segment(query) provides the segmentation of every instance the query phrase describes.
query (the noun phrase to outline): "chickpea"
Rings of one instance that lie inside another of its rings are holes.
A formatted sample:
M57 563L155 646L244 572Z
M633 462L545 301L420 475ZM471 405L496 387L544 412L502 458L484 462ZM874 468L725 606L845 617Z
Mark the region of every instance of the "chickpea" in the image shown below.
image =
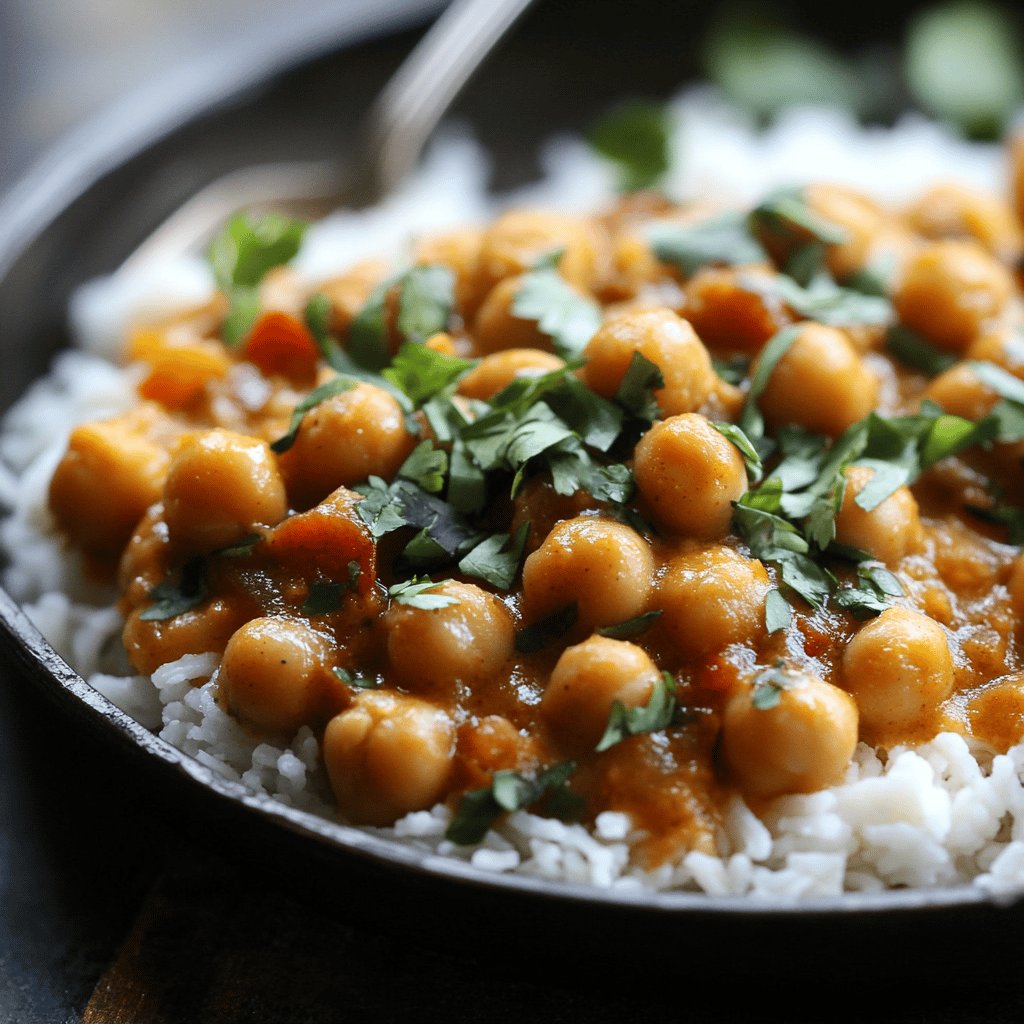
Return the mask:
M218 688L228 710L245 723L261 731L290 735L323 714L330 683L329 674L330 643L302 621L275 617L264 617L251 620L235 632L227 643L218 677Z
M800 329L799 335L775 366L759 404L766 418L776 425L794 423L814 432L837 437L849 426L868 415L874 407L878 389L878 381L868 368L847 336L840 329L808 321Z
M652 585L655 563L649 544L626 524L597 517L579 517L557 523L537 550L527 558L523 570L524 611L528 619L540 619L574 602L578 604L578 622L589 628L612 625L629 620L645 611Z
M387 825L407 813L428 808L444 796L451 771L455 737L454 724L444 711L425 701L397 693L380 691L358 693L352 706L329 721L323 740L323 760L340 811L356 824Z
M938 706L951 692L953 684L953 662L945 633L935 621L918 612L899 607L890 607L877 618L865 624L849 643L844 653L842 665L844 687L857 699L864 736L870 742L884 742L889 735L903 737L915 730L925 739Z
M676 556L669 562L652 604L663 611L660 627L683 656L696 656L720 650L731 644L751 641L763 631L765 620L765 601L770 585L769 575L760 561L749 559L726 546L712 545L693 549Z
M719 539L728 532L732 516L732 504L747 490L747 477L744 462L735 446L701 415L692 413L672 417L653 426L636 445L634 472L639 492L649 506L657 524L674 532L702 539Z
M1021 250L1021 229L1009 205L996 197L957 183L948 182L935 185L926 191L906 212L907 221L914 231L930 239L957 238L970 238L981 244L996 258L1009 262L1015 261Z
M524 283L523 276L513 276L501 280L487 295L473 320L472 336L480 353L493 353L511 349L551 349L551 339L542 333L536 321L515 316L512 307Z
M388 276L389 268L386 262L376 259L362 261L352 266L342 275L323 283L319 290L326 294L331 303L331 330L341 336L346 335L378 284Z
M463 378L459 385L459 393L470 398L488 401L519 377L535 377L562 369L565 365L564 361L553 354L534 348L513 348L491 354L483 358L478 365Z
M972 735L1000 752L1004 752L1024 738L1024 673L1016 672L994 680L972 695L965 706Z
M149 675L162 665L174 661L187 654L197 654L223 651L232 635L246 620L249 614L247 609L223 598L215 598L202 605L167 620L145 620L140 617L149 603L140 607L127 616L122 636L123 643L131 663L140 674Z
M564 251L557 266L560 273L569 283L582 290L589 290L603 268L608 241L596 224L581 218L529 210L513 210L504 214L486 229L482 240L480 254L480 286L485 293L501 280L530 270L540 258L557 249Z
M945 412L972 420L980 420L989 413L998 400L998 396L977 375L969 365L958 363L932 380L924 393L924 397L939 405Z
M922 533L917 503L908 487L900 487L871 511L864 510L855 500L875 474L871 467L855 466L846 470L846 487L841 507L836 519L836 537L839 542L866 551L874 558L891 565L916 548L920 544Z
M1008 271L975 242L945 241L926 245L909 261L894 298L897 313L901 321L939 347L961 354L982 332L985 325L1002 314L1013 293L1013 281Z
M50 508L60 529L75 543L91 554L103 558L116 558L130 538L134 529L150 505L158 500L169 460L167 453L123 421L113 420L79 426L72 432L67 449L51 479L48 498Z
M792 319L778 298L774 297L771 288L774 274L758 268L704 268L696 273L686 285L685 315L704 342L712 348L733 351L756 352Z
M559 740L570 750L580 752L594 749L605 731L613 703L617 701L628 708L646 705L659 678L658 669L643 649L632 643L594 635L577 645L567 648L558 659L540 704L540 714Z
M220 429L187 437L173 456L164 487L165 518L171 541L177 549L188 552L209 552L231 545L260 525L271 526L282 520L288 511L285 490L273 453L264 441Z
M472 584L447 581L430 592L453 598L456 603L438 609L423 609L394 602L384 616L390 665L400 683L414 692L441 696L452 693L457 681L471 686L496 679L512 658L514 644L514 627L511 614L499 598Z
M845 241L826 247L825 261L829 271L839 280L845 279L863 267L868 262L874 242L884 222L883 214L878 205L868 197L848 187L837 185L810 185L805 190L805 200L812 211L845 231L847 236Z
M1018 626L1024 623L1024 555L1019 555L1014 561L1007 585L1010 596L1011 606L1018 620Z
M858 712L856 702L846 692L809 673L787 672L785 685L778 690L778 701L772 707L758 708L753 701L756 686L741 683L730 696L724 711L721 736L722 754L734 779L745 792L758 797L769 798L795 793L810 793L841 782L855 748L858 735Z
M308 507L318 502L340 486L351 486L375 475L391 479L415 445L415 438L407 431L402 410L396 399L381 387L361 382L355 387L328 398L306 413L292 446L280 457L280 465L290 496L297 507Z
M691 325L667 308L625 313L605 321L587 345L584 353L587 361L580 373L584 381L593 391L609 399L614 396L627 372L634 353L638 352L659 368L666 383L654 393L660 409L666 416L696 411L708 397L715 385L715 377L707 351Z

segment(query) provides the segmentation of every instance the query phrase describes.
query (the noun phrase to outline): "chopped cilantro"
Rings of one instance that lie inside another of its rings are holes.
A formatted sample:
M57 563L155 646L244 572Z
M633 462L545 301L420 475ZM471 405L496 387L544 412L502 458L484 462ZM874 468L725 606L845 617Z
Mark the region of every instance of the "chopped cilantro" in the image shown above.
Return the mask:
M727 212L692 224L658 223L651 228L648 237L654 253L660 261L674 266L687 278L706 265L740 265L761 262L767 255L750 232L747 220L742 214Z
M765 604L765 619L766 631L770 635L788 628L791 622L792 610L789 604L778 589L772 588L767 592Z
M636 350L632 356L626 372L615 394L615 401L634 417L645 422L652 422L660 416L660 409L653 393L665 386L664 377L659 367Z
M755 482L761 479L763 467L761 457L751 441L740 427L731 423L720 421L715 421L710 424L736 447L743 459L749 479Z
M436 610L458 604L458 599L449 595L432 592L445 581L435 581L414 577L409 580L392 585L388 591L388 596L392 601L405 606L426 610Z
M901 584L895 575L883 566L876 564L860 564L857 570L858 581L856 585L837 590L834 596L837 605L853 613L855 617L861 620L878 615L891 605L890 597L901 596L904 592Z
M670 673L664 671L660 680L654 685L648 704L628 709L618 700L613 702L605 730L596 747L595 752L603 752L629 737L661 730L672 724L677 708L675 681Z
M447 839L459 845L474 845L482 840L491 826L503 813L515 811L545 801L543 809L559 811L562 818L576 817L581 807L581 799L569 790L567 784L576 767L575 762L562 762L533 775L528 775L511 770L503 770L495 773L490 786L468 792L461 798L455 814L445 834Z
M315 341L322 357L327 363L337 369L342 353L337 339L330 332L331 310L331 302L327 295L319 291L312 295L306 305L303 318Z
M929 376L935 376L950 368L956 361L955 357L936 348L915 332L900 323L890 328L886 335L886 347L889 353L905 365L918 370Z
M837 326L881 325L889 322L893 316L892 305L885 298L839 286L826 275L818 275L804 287L785 274L780 274L767 281L752 277L748 280L756 289L771 293L802 317Z
M303 221L291 219L277 214L268 214L258 217L243 213L231 218L211 244L207 253L218 287L228 295L236 288L255 288L271 268L290 262L297 253L308 225Z
M357 381L349 377L338 375L313 390L295 406L287 433L272 443L270 447L278 454L282 454L291 448L294 443L305 414L322 402L336 395L356 387Z
M779 704L783 691L791 687L798 677L786 668L783 661L779 658L773 666L762 671L755 678L751 699L752 706L759 710L769 710Z
M545 647L548 643L560 638L569 632L578 620L578 604L574 602L519 630L516 635L515 648L519 653L533 653Z
M419 406L447 389L464 373L474 365L472 360L466 360L435 351L422 345L406 342L387 368L383 370L382 376L406 395L415 406Z
M220 549L211 554L222 557L234 558L247 556L252 553L255 547L263 538L261 534L257 533L251 533L246 535L230 546Z
M765 390L776 366L798 337L801 329L799 325L791 325L778 332L767 342L761 352L757 367L752 377L739 422L739 426L747 437L757 444L765 437L765 424L757 404Z
M719 378L727 383L734 385L739 385L745 380L749 371L749 360L741 355L728 360L712 359L712 364L714 371Z
M228 294L230 306L221 327L221 335L225 343L232 348L240 345L252 329L260 315L260 298L257 288L238 287L231 290Z
M179 616L203 603L207 596L206 561L199 555L188 561L183 568L180 578L177 583L167 580L160 583L149 592L150 606L140 613L139 618L144 621L164 621Z
M847 240L848 234L845 229L816 213L808 204L801 189L787 188L775 191L764 200L750 213L750 225L755 235L767 241L769 245L781 243L790 245L811 240L827 245L841 244Z
M514 581L519 569L529 531L529 523L522 523L514 535L496 533L482 541L459 561L459 570L464 574L484 580L499 590L508 590Z
M448 470L448 456L445 451L435 448L432 441L424 440L418 444L398 469L397 475L414 483L428 493L438 493L443 489L445 476Z
M612 110L594 126L589 136L590 145L600 154L614 163L618 170L622 191L633 191L656 186L669 168L669 142L671 131L667 110L663 105L649 102L635 101Z
M378 689L382 685L381 680L377 678L354 673L347 669L342 667L334 667L333 672L337 678L347 685L355 689Z
M340 610L345 596L354 589L362 572L359 561L350 561L348 565L348 578L343 581L315 580L311 583L308 595L302 607L302 614L312 616L331 614Z
M649 630L663 613L660 609L645 613L616 625L599 628L597 632L600 636L621 640L629 640Z
M535 322L541 332L550 338L556 351L565 358L573 358L580 353L600 326L602 319L600 308L593 300L581 294L568 283L548 261L541 260L538 266L526 274L512 304L512 313L517 318Z

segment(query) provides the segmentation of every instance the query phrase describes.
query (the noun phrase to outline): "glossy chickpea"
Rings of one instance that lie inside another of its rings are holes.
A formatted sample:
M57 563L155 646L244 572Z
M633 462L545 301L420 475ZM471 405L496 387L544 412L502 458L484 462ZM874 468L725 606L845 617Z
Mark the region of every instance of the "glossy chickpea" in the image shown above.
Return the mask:
M891 565L915 549L921 541L921 525L917 503L909 489L903 485L871 510L866 510L855 500L875 474L871 467L855 466L846 471L846 486L842 504L836 519L836 538L840 543L866 551L874 558Z
M770 586L768 574L761 562L744 556L726 546L696 547L673 558L668 564L651 604L664 612L659 623L661 629L682 656L695 656L720 650L731 644L751 641L763 632L765 623L765 599Z
M260 731L290 735L325 714L325 702L328 694L330 643L303 621L276 617L264 617L251 620L235 632L227 643L218 677L218 691L227 709L244 723Z
M878 389L878 381L868 368L847 336L838 329L809 321L801 326L797 337L775 366L758 404L766 418L775 425L793 423L815 432L837 437L849 426L868 415L874 407Z
M340 810L348 819L358 824L387 825L409 812L428 808L444 796L451 772L455 741L455 727L447 713L426 701L396 693L383 691L358 693L352 706L329 721L323 740L323 761Z
M536 320L520 318L513 312L513 306L524 283L522 275L502 279L487 295L472 322L472 335L478 351L485 354L512 349L526 349L533 348L549 350L551 346L551 339L541 331Z
M731 694L724 711L721 736L722 755L734 780L745 793L762 798L771 798L787 794L813 792L841 782L855 749L858 736L858 712L856 703L849 694L809 673L785 672L768 705L755 703L756 685L741 683Z
M810 185L805 190L805 198L810 209L842 230L846 236L845 241L826 247L825 259L827 267L837 280L843 280L863 267L868 262L872 247L884 222L883 214L877 203L868 197L847 186L831 185Z
M578 622L589 628L612 625L629 620L645 611L653 582L654 556L647 541L625 524L598 517L579 517L558 523L535 552L528 557L523 568L524 614L531 620L537 620L575 602L578 606Z
M459 383L459 393L470 398L488 401L519 377L534 377L557 371L565 366L564 360L550 353L534 348L513 348L487 355Z
M698 271L686 285L685 315L706 345L716 349L753 353L759 351L768 340L793 319L772 290L774 274L759 268L725 268L709 267Z
M580 376L592 390L606 398L614 397L627 372L634 354L638 352L659 368L666 383L653 394L662 412L668 416L695 411L708 397L715 385L715 377L707 351L690 324L667 308L620 314L606 321L586 346L584 353L586 360Z
M442 696L452 693L458 682L471 686L496 679L507 666L513 654L514 626L510 612L498 597L472 584L445 581L429 593L452 599L453 603L442 608L426 609L394 602L384 616L389 663L400 684L416 693Z
M114 558L118 556L149 506L159 499L169 460L167 453L124 421L112 420L79 426L72 432L67 449L51 479L48 496L49 506L61 530L75 543L91 554L103 558Z
M362 382L355 387L328 398L305 414L292 447L280 456L280 465L290 496L297 507L309 507L339 487L360 483L373 474L390 480L415 445L415 439L407 430L402 409L394 397L382 388Z
M986 324L1002 314L1013 292L1013 281L1008 271L975 242L945 241L926 245L909 261L894 298L897 313L901 321L939 347L957 353L962 353L982 332Z
M993 195L952 182L933 185L909 207L905 216L910 227L919 234L932 239L972 237L997 258L1011 263L1019 256L1021 247L1021 229L1009 205Z
M634 473L640 495L647 504L657 524L673 532L700 539L718 539L728 533L732 515L732 504L747 490L747 477L744 462L734 445L700 414L686 414L672 417L655 425L642 437L635 450Z
M502 215L487 228L482 238L479 261L480 287L487 292L500 280L531 270L540 258L556 250L563 250L558 265L559 273L571 284L584 291L590 290L606 259L607 239L595 224L582 218L533 210L512 210Z
M644 650L633 643L594 635L580 644L567 648L561 655L552 672L540 706L540 715L560 742L570 751L582 752L594 749L605 731L614 701L630 708L646 705L659 678L659 671Z
M1012 608L1018 620L1018 627L1024 624L1024 555L1018 555L1013 564L1007 583Z
M266 443L254 438L224 430L218 429L187 437L173 456L164 487L165 519L172 543L178 551L197 553L210 552L230 545L253 531L256 526L271 526L282 520L288 511L284 486L275 457Z
M847 646L842 661L843 685L857 700L863 733L868 742L885 742L887 738L930 734L938 706L951 692L953 685L953 662L945 633L937 623L921 613L900 607L890 607L879 616L865 624Z
M934 378L929 384L924 393L924 397L940 406L946 412L972 420L979 420L989 413L998 400L998 395L983 382L969 365L958 363Z
M1024 738L1024 672L1015 672L996 679L971 695L965 706L972 736L989 745L999 752L1004 752Z
M124 646L130 662L139 673L149 675L162 665L172 662L187 654L219 653L223 651L232 635L248 619L248 609L224 598L213 598L202 605L165 620L142 619L142 615L150 605L148 601L127 616L122 636Z

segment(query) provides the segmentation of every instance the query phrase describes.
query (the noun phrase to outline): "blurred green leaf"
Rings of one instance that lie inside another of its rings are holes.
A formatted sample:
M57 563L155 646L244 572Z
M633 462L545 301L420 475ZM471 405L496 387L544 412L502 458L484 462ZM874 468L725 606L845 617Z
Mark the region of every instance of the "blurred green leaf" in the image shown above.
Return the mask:
M669 138L671 129L664 105L650 102L636 101L615 108L594 126L589 136L590 143L596 151L618 166L621 188L625 191L632 191L656 186L669 168Z
M997 138L1007 118L1024 97L1024 69L1017 26L1008 14L994 5L969 1L949 3L924 11L912 23L906 45L905 67L908 84L916 99L929 113L952 121L975 138Z

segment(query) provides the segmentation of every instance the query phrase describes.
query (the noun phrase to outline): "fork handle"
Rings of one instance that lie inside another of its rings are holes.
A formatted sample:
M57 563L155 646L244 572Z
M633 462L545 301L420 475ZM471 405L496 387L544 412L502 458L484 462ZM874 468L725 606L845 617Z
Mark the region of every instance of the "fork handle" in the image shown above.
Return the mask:
M363 128L364 143L355 149L362 154L358 166L352 168L356 198L369 205L392 191L415 168L427 140L444 114L486 56L533 0L453 0L394 74L368 112Z

